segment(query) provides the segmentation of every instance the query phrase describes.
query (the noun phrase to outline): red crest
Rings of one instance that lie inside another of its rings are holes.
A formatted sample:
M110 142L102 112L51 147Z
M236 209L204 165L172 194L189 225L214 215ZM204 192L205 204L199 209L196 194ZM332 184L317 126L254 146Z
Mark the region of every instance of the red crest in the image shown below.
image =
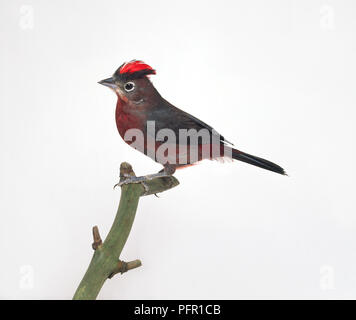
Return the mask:
M154 69L150 66L146 64L142 61L138 60L132 60L132 61L125 63L121 66L120 66L119 70L118 70L121 75L124 74L130 74L141 71L146 71L150 73L148 74L154 74L156 73Z

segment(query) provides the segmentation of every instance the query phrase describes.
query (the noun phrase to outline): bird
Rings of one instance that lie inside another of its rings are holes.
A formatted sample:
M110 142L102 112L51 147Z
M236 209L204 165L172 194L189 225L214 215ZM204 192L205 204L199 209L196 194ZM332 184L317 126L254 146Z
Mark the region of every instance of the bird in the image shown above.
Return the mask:
M126 143L148 156L155 161L163 165L163 169L157 173L141 177L125 177L118 185L129 183L139 183L159 177L173 175L177 169L185 168L196 164L202 160L222 160L227 159L240 161L286 176L285 170L280 166L268 160L241 151L234 148L232 143L227 140L211 126L190 114L176 107L163 98L150 80L150 76L156 74L156 70L141 60L132 60L122 64L112 76L98 82L114 91L117 96L117 101L115 115L116 125L119 133Z

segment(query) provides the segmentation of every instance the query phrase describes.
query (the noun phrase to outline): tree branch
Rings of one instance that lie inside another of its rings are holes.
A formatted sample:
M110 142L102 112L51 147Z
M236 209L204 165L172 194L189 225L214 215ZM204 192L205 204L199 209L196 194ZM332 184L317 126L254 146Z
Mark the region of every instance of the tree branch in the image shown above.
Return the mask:
M127 263L118 259L121 253L129 235L135 216L140 196L154 194L165 191L178 185L179 183L175 177L162 177L146 182L147 189L141 184L126 184L122 186L121 198L115 219L111 228L103 244L97 226L93 227L93 235L94 241L92 246L95 251L88 268L73 297L74 300L92 300L96 298L106 280L118 273L123 273L127 271L141 266L141 260L135 260ZM135 175L130 164L123 162L120 167L120 176Z

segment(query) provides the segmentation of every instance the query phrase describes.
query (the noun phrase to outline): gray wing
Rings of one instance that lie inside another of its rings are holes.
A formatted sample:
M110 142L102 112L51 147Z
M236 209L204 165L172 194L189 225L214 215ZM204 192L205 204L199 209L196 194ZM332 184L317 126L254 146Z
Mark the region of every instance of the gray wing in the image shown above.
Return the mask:
M195 129L198 131L202 129L207 129L211 135L218 136L221 143L234 145L227 140L214 129L209 125L197 118L184 111L177 108L164 99L164 103L153 108L148 114L147 121L155 121L155 125L156 133L160 130L165 128L169 128L175 132L176 137L179 137L179 129Z

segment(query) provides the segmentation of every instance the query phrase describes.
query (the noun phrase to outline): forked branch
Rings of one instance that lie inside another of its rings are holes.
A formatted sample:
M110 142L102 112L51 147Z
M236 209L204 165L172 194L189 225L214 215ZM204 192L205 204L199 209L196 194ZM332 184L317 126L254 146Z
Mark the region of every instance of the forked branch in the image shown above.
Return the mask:
M73 297L74 300L92 300L96 298L106 280L111 278L118 273L122 274L127 271L141 266L141 260L136 260L129 262L125 262L119 259L121 253L129 235L135 216L140 196L155 194L172 188L180 184L174 176L169 177L161 177L147 182L145 187L140 183L124 184L122 187L120 202L114 222L104 242L102 242L97 225L93 227L93 237L94 241L92 246L95 251L88 268ZM135 175L130 164L123 162L120 167L120 176Z

